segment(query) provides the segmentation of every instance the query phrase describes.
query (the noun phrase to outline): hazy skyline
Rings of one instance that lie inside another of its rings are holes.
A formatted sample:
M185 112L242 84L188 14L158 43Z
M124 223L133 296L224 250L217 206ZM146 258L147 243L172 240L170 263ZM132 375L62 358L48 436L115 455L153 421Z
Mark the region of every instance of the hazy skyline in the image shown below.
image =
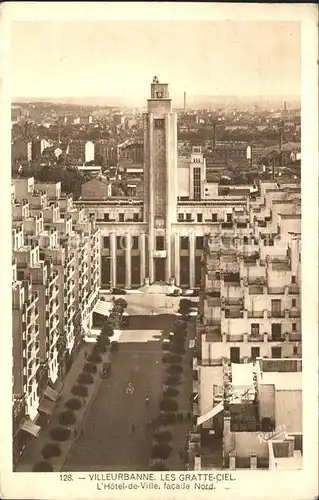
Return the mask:
M301 88L301 70L300 25L296 22L267 21L262 22L204 21L136 21L14 22L11 28L11 93L13 99L18 97L43 98L72 97L122 97L136 103L144 102L149 95L149 85L154 75L159 75L161 81L169 83L171 97L180 101L184 90L193 95L221 95L254 96L262 95L299 96Z

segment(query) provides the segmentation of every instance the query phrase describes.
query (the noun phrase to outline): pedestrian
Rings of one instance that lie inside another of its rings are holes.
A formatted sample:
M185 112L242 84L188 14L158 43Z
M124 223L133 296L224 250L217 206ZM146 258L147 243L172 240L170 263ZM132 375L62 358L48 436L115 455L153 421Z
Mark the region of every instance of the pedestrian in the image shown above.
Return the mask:
M86 348L84 351L84 356L86 360L88 355Z
M77 437L77 429L74 429L74 439L78 438Z
M132 425L132 431L134 434L135 431L135 427L133 423Z
M179 455L181 460L183 460L183 457L184 453L182 447L179 451Z

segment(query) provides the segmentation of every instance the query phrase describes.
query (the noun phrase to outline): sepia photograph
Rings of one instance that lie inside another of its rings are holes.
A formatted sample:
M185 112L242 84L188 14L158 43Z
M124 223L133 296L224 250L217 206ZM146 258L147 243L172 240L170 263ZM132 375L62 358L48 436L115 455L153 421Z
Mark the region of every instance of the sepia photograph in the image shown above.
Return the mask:
M197 490L234 487L237 473L250 471L250 477L262 472L301 472L305 466L304 377L304 335L303 308L305 303L303 262L304 144L302 97L302 23L298 16L278 19L211 18L93 19L16 19L10 23L10 110L11 206L11 284L12 364L12 436L11 469L13 473L59 473L60 481L85 480L108 496L113 489L135 489L135 495L158 489L161 496L182 488L194 496Z

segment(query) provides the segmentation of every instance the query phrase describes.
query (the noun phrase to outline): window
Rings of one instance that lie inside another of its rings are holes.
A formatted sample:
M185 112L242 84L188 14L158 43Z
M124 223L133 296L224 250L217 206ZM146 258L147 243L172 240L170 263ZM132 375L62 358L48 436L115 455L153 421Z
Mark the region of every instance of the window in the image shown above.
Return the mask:
M202 222L203 220L203 215L201 214L197 214L197 222Z
M273 341L277 341L281 340L281 324L279 323L273 323L271 326L272 339Z
M188 250L189 246L189 242L188 237L184 237L182 236L180 240L180 248L183 250Z
M212 215L212 222L217 222L217 215L218 214L214 213Z
M179 222L183 222L184 220L184 214L180 213L178 215L178 220Z
M296 307L296 299L292 299L292 307Z
M119 222L124 222L124 213L119 213Z
M298 347L297 346L293 346L293 354L296 355L298 354Z
M292 330L295 331L297 330L297 324L296 323L292 323Z
M139 220L139 214L138 213L134 213L133 216L133 220L134 222L138 222Z
M197 167L193 169L193 196L194 200L198 200L197 201L201 199L201 169Z
M251 350L251 358L254 360L256 360L256 358L260 357L260 348L258 347L252 347Z
M154 122L155 129L164 129L164 119L155 119Z
M251 326L251 334L252 336L256 336L259 335L260 327L260 326L257 322L256 324L252 323Z
M117 236L117 249L120 250L124 249L123 237L119 236Z
M196 240L196 249L203 249L204 243L204 237L198 237L197 235Z
M157 236L156 239L156 250L160 251L164 250L164 237L162 236Z
M132 239L132 249L134 250L138 250L138 238L137 236L133 236Z
M192 217L191 213L187 213L186 216L186 220L187 222L191 222L192 218Z
M292 284L296 284L296 277L294 274L291 279Z
M107 222L109 221L109 214L107 213L105 214L104 215L104 221Z
M281 358L281 354L282 350L281 347L272 347L271 351L272 353L272 358L278 359Z
M227 217L227 222L231 222L232 220L232 214L229 214L228 212Z
M104 237L103 238L103 248L110 248L110 237L108 236Z

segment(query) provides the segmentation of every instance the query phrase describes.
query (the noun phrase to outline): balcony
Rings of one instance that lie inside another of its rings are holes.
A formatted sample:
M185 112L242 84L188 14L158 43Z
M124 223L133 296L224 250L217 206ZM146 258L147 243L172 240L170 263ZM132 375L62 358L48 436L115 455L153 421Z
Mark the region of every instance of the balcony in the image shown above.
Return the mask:
M248 318L262 318L264 317L264 313L263 309L262 311L258 310L260 311L248 311Z
M300 294L300 288L299 286L295 284L291 284L291 286L290 284L288 288L288 292L290 295L299 294Z
M243 310L229 309L225 309L225 318L242 318L244 317L244 313Z
M264 336L261 334L251 334L249 335L248 336L248 342L263 342L264 340Z
M289 310L289 318L300 318L301 313L300 309L296 308L291 308L293 309Z
M243 342L244 338L244 335L242 334L227 334L226 337L227 342Z
M230 222L222 222L221 226L223 230L224 229L230 229L234 227L232 226L234 226L232 221Z
M289 333L289 340L293 342L297 342L301 341L301 333L293 331Z
M263 295L264 293L264 287L261 285L252 285L248 287L249 293L249 295Z
M284 318L285 316L285 311L277 311L269 310L268 313L268 318Z
M283 295L285 292L285 288L283 287L268 287L268 294L273 295Z

